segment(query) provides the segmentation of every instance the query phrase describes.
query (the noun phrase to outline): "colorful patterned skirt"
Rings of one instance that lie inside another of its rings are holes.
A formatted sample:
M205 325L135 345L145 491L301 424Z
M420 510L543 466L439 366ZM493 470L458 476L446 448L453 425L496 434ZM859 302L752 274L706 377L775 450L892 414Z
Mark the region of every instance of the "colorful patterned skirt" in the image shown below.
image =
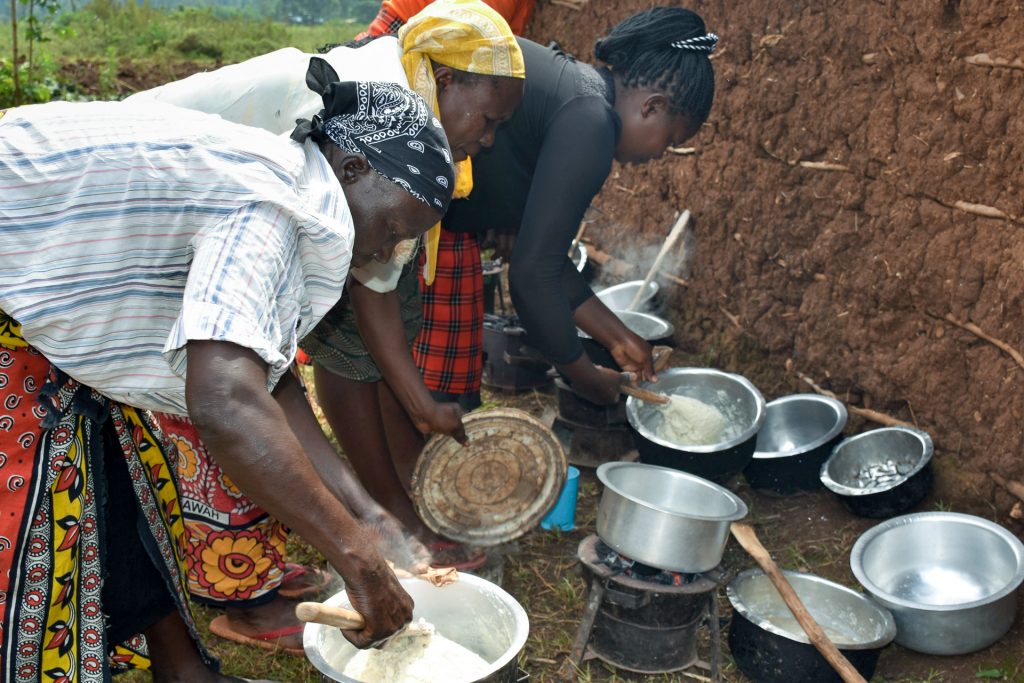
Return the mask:
M187 604L185 576L185 529L176 488L177 451L164 438L148 412L115 403L61 373L21 337L19 325L0 311L0 611L0 680L13 682L89 683L109 680L109 668L148 668L145 640L140 633L177 608L197 643L199 638Z
M414 358L430 391L454 395L480 392L483 362L482 352L484 305L483 282L480 250L476 236L468 233L454 233L442 229L437 259L435 283L428 287L421 282L421 294L423 302L423 323L422 328L412 347Z
M161 428L176 446L180 455L178 476L186 533L188 590L196 601L222 606L229 604L257 604L273 599L285 575L285 548L288 530L243 494L208 454L195 428L187 418L157 412L156 418Z

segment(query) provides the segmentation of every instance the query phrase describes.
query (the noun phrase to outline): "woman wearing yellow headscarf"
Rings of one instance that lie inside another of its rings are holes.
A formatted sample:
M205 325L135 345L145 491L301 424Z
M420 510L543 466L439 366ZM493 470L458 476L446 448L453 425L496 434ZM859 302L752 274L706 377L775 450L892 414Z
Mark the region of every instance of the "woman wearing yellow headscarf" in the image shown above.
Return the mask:
M441 541L419 522L392 462L392 438L404 433L417 456L423 440L416 428L464 438L458 405L437 403L421 379L408 348L422 321L418 278L421 270L412 248L396 255L381 252L370 266L353 269L344 298L300 344L316 361L316 378L321 404L349 459L353 464L381 514L360 517L383 528L386 543L402 538L380 506L388 510L428 545ZM455 159L462 168L456 186L463 197L472 184L468 158L493 142L497 125L512 115L522 96L525 72L521 51L504 18L479 0L440 0L409 22L401 38L385 37L354 47L339 46L321 56L341 79L393 81L416 90L438 113ZM316 584L318 576L300 567L284 565L284 528L249 501L240 501L228 482L220 483L215 467L189 422L162 415L161 426L191 457L182 461L200 464L201 474L183 472L182 481L201 481L185 514L192 561L188 587L196 599L228 608L210 624L213 632L231 640L284 648L301 655L300 632L287 601L273 599L274 593L296 595L303 584ZM135 100L155 100L217 114L227 119L281 133L291 130L297 117L309 118L320 109L320 94L307 89L305 77L311 56L291 47L134 95ZM244 544L250 556L272 560L248 563L255 569L222 575L216 570L232 560L224 552ZM191 490L186 486L182 496L189 499Z
M482 291L453 292L450 285L480 280L459 278L460 272L480 272L480 254L476 239L443 232L438 224L427 234L421 256L408 262L406 254L364 270L348 289L352 305L327 318L303 343L303 349L313 358L316 393L328 422L367 489L428 544L438 565L455 563L466 569L485 558L478 552L467 565L465 555L425 527L416 515L406 492L414 462L422 449L424 432L439 432L464 440L461 424L462 408L457 403L436 401L415 366L409 348L422 324L421 277L424 294L458 299L475 324L483 317ZM473 186L470 157L492 143L498 124L511 116L521 97L525 69L520 48L503 17L478 0L438 0L413 17L398 33L401 63L411 88L433 105L446 131L457 165L456 197L466 197ZM479 354L483 329L461 329L454 320L445 334L461 334L475 339L470 352ZM381 293L379 284L394 277L396 269L402 270L394 293ZM433 283L440 240L445 241L437 282ZM354 342L364 342L369 351L359 358ZM457 357L451 363L473 363L468 357ZM353 316L358 322L358 337L353 336ZM375 278L365 277L372 270Z

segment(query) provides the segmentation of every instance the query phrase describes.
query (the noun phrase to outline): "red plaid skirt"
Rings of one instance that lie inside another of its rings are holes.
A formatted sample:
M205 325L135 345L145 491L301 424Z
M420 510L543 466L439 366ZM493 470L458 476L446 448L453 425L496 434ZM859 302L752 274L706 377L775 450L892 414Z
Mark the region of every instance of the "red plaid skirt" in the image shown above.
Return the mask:
M480 391L483 360L482 351L484 304L480 248L474 234L442 231L437 258L437 267L434 283L428 287L421 281L423 305L423 326L413 345L413 355L427 387L433 391L455 394L473 393Z

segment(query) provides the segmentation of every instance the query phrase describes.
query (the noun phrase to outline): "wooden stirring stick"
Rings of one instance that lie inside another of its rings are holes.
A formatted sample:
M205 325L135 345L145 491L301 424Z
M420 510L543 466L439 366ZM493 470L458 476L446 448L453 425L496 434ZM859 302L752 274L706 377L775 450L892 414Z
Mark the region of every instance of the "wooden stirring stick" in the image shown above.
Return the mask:
M645 389L639 387L634 384L623 384L621 387L621 392L647 402L664 405L669 404L670 400L668 396Z
M361 614L353 610L317 602L299 602L295 608L295 615L300 621L308 623L316 623L335 627L346 630L359 630L365 627L365 619ZM412 622L404 629L398 633L395 637L428 637L434 635L436 630L433 625L425 622Z

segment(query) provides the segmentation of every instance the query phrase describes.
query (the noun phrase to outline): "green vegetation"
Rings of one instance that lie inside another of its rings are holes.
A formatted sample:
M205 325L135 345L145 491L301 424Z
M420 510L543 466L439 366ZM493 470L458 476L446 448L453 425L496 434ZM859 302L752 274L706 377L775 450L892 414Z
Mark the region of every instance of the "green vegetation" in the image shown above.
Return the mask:
M52 13L39 10L40 0L35 0L35 23L27 21L27 8L19 10L18 37L19 77L23 103L60 98L87 97L116 98L132 90L118 79L118 72L128 63L135 73L151 72L153 84L176 77L182 70L171 68L189 61L195 70L239 61L287 46L311 52L324 45L345 42L365 27L365 23L338 19L316 23L289 23L258 18L250 12L228 12L222 7L181 6L165 10L150 4L122 3L115 0L95 0L77 11L66 9ZM10 22L0 34L0 108L14 105L13 40ZM94 74L88 89L81 88L82 73ZM33 52L30 64L28 50L31 43Z

